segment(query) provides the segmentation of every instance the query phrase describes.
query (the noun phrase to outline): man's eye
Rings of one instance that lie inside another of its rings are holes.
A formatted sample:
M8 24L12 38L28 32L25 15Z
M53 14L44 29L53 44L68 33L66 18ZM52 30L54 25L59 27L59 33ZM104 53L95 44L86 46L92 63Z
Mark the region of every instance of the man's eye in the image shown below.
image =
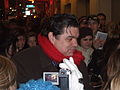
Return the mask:
M88 41L92 41L92 39L82 39L85 41L90 40Z
M65 40L70 41L72 40L72 38L68 38Z
M89 39L89 41L92 41L94 39Z
M89 39L84 39L82 40L87 41Z

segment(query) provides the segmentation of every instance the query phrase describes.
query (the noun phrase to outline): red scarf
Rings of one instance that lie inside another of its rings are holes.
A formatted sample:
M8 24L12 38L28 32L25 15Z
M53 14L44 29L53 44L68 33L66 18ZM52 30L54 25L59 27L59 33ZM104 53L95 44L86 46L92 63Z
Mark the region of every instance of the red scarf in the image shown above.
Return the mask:
M48 56L53 60L58 63L61 63L64 58L70 59L68 58L71 56L65 56L57 50L51 42L45 37L39 34L38 37L38 42L39 44L43 49ZM80 61L84 59L84 56L82 56L82 53L76 50L74 53L74 55L72 56L76 65L80 65Z

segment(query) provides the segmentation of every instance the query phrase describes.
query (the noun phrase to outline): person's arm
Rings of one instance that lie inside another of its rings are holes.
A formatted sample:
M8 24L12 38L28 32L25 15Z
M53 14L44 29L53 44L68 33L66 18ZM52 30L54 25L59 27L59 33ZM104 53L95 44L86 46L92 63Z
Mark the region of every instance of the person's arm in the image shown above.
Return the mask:
M80 64L80 66L78 67L83 76L83 82L85 90L94 90L90 84L90 80L88 75L88 71L85 63L83 62L85 61L81 61Z

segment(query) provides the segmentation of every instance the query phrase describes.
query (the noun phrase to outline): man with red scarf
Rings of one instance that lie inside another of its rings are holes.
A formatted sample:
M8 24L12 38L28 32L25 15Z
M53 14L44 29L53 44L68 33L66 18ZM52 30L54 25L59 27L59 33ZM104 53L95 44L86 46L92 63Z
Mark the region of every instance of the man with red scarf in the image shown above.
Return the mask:
M77 39L79 35L79 25L77 19L74 15L66 14L56 14L48 19L46 23L45 21L42 27L41 32L38 36L38 44L40 45L30 48L26 49L22 51L17 54L12 58L17 67L18 72L17 79L17 83L22 83L27 81L31 79L37 79L42 77L43 72L58 72L60 68L59 67L59 63L61 63L65 57L66 58L73 57L75 63L78 67L78 68L83 75L83 82L85 89L86 90L91 90L90 86L89 85L89 80L86 67L84 61L83 63L84 58L82 55L82 53L76 50L77 44Z

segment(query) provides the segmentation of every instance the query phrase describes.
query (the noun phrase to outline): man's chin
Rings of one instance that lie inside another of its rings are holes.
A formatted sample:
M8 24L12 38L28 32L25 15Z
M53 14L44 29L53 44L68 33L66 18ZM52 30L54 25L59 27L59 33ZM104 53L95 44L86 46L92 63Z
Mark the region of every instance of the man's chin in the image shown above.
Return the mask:
M73 56L73 52L69 53L65 56Z

